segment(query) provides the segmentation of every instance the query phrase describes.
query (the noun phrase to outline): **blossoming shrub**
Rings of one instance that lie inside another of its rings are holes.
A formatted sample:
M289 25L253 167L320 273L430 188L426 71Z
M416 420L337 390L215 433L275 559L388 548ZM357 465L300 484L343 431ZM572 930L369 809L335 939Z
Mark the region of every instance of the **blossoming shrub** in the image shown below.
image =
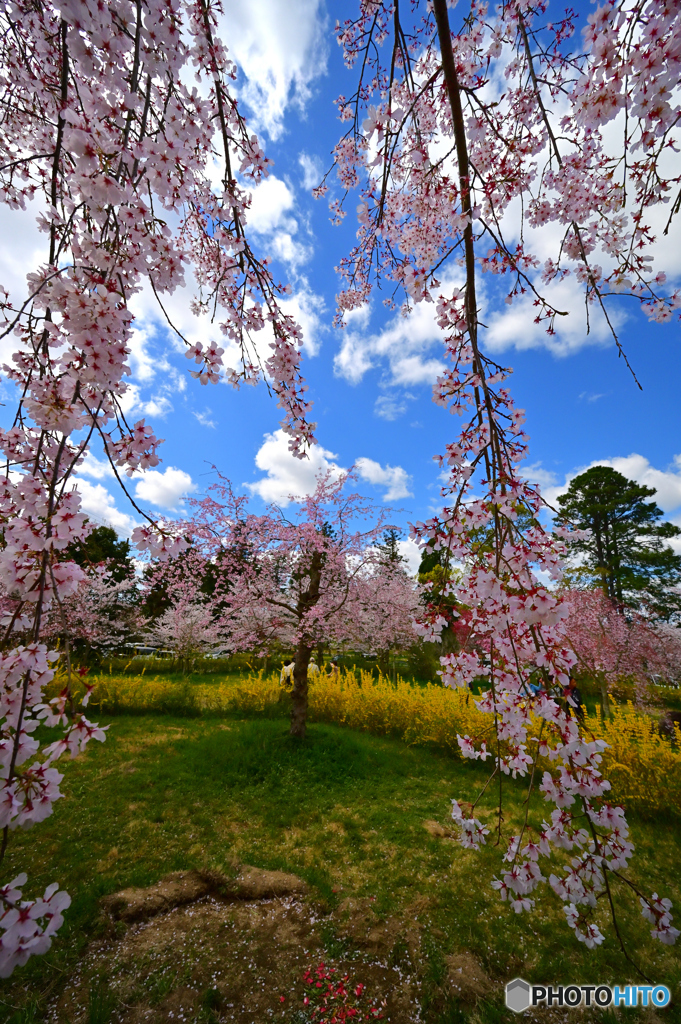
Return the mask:
M104 713L144 714L148 713L187 714L242 712L247 715L261 714L273 709L285 695L278 683L278 674L266 678L262 672L243 677L236 681L225 680L215 684L194 684L187 680L179 682L157 676L101 675L95 679L93 703ZM59 687L56 683L53 688L58 691Z
M608 747L603 751L602 772L611 781L614 795L628 807L642 811L651 810L681 810L681 732L676 725L676 740L674 744L659 735L656 720L638 712L629 700L626 704L613 706L611 719L603 718L599 710L593 715L586 715L585 725L598 738L607 741Z
M101 712L113 714L121 713L130 714L162 713L183 715L200 713L197 689L188 682L179 683L160 677L147 677L141 674L134 676L121 676L103 675L97 678L93 688L96 693L96 704Z
M475 696L465 689L452 690L433 684L418 686L399 677L395 683L380 674L377 680L369 671L345 672L336 680L325 677L310 685L310 718L380 735L392 735L414 745L433 744L459 758L461 752L456 736L468 736L478 743L484 741L491 729L490 717L478 710ZM602 772L612 783L614 798L630 808L651 812L681 809L681 733L674 745L658 734L656 720L637 711L631 702L613 705L612 718L603 718L599 710L585 717L586 733L609 744L603 753ZM260 715L288 712L288 693L281 688L277 672L267 676L261 672L241 677L238 681L226 680L212 684L175 683L158 677L103 675L96 680L91 702L109 713L229 714ZM528 733L538 737L541 723L534 719ZM540 757L538 769L548 768Z
M320 720L339 723L355 729L397 736L413 744L433 743L458 755L457 734L468 734L483 737L490 729L489 717L479 711L469 691L446 689L435 684L415 685L398 677L396 684L380 674L377 681L370 672L361 671L356 674L349 671L337 680L325 679L310 687L310 701L311 717Z

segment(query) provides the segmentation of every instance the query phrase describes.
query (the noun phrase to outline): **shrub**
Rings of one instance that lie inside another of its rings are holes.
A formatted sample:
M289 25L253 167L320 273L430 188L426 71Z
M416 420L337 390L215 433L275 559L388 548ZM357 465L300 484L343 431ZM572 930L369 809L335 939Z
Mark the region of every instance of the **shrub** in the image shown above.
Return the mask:
M416 685L399 677L395 683L380 674L377 680L370 671L345 671L336 680L325 676L310 685L310 720L334 723L375 734L393 736L415 745L434 745L460 757L457 735L468 735L478 740L490 735L491 718L477 709L475 696L465 689L451 690L436 684ZM642 812L681 811L681 733L674 744L657 733L657 720L636 710L631 702L613 705L613 714L609 719L597 711L584 717L586 730L609 744L603 755L602 771L612 784L612 798ZM267 676L262 672L209 684L170 681L159 677L102 675L96 679L92 703L106 713L237 714L248 716L286 715L290 699L279 683L278 672ZM534 722L530 732L539 735L540 722Z

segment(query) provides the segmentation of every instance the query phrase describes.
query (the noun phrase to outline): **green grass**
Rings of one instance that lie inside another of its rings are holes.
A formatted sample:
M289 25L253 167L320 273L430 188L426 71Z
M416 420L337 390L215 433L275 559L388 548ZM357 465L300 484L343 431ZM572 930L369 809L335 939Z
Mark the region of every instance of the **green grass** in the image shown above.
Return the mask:
M478 766L459 763L444 754L328 725L313 725L305 742L291 740L284 721L118 716L111 720L106 744L92 743L84 755L64 765L64 799L57 803L52 817L30 832L13 835L2 877L28 870L27 896L58 880L74 897L65 925L48 956L35 959L0 986L0 1020L39 1021L47 1001L60 991L89 942L102 935L99 898L124 887L150 885L170 870L211 867L231 874L238 862L292 872L308 880L320 913L328 915L345 897L370 898L377 915L419 922L422 936L417 971L422 980L422 1013L428 1024L470 1020L485 1024L516 1019L502 1009L500 995L470 1012L442 996L442 980L446 955L468 950L498 983L518 974L535 983L636 982L636 976L619 951L610 925L602 947L590 952L574 941L552 892L540 890L534 915L517 917L488 885L500 866L499 852L492 844L477 854L425 831L424 820L447 823L451 798L473 799L485 777ZM646 889L680 902L681 837L673 821L632 821L636 853L630 874ZM678 953L654 943L633 899L623 892L620 926L634 955L654 981L672 986L674 1002L681 997ZM338 934L331 916L321 932L329 957L362 956L361 950ZM507 835L524 812L522 784L504 780ZM106 1024L112 1011L105 981L90 990L90 1024ZM386 955L396 966L410 956L400 938ZM480 816L493 828L495 794L489 794ZM531 821L540 824L544 805L537 801L531 808ZM675 1006L664 1012L664 1020L681 1020ZM209 1006L197 1019L219 1019ZM639 1020L637 1011L626 1011L626 1020ZM40 1013L29 1004L38 997Z

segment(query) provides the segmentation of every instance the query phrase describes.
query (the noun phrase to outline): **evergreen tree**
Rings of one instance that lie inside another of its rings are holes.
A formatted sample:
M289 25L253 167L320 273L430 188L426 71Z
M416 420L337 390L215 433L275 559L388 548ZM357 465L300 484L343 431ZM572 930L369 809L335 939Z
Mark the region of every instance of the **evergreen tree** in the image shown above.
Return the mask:
M119 540L115 530L106 526L96 526L85 539L77 541L66 549L66 557L74 561L84 569L106 563L112 577L117 583L133 577L134 573L134 567L130 552L130 543L126 540Z
M556 522L589 533L584 539L568 540L570 553L585 561L587 567L598 579L605 593L615 605L643 608L654 617L669 620L681 612L681 594L678 590L681 579L681 556L676 555L667 542L681 535L681 529L668 522L660 522L663 513L654 501L649 501L655 494L654 490L630 480L610 467L594 466L571 481L567 492L557 499L560 511Z
M401 532L393 528L383 532L383 542L378 545L379 550L381 553L381 562L396 570L406 573L406 557L400 553L399 547L399 543L401 536Z

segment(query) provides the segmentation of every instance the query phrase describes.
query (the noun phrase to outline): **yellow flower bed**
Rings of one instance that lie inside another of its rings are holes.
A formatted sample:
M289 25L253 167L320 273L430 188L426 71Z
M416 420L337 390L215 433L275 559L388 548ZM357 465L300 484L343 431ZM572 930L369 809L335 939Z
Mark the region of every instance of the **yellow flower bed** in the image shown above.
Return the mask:
M585 723L595 736L606 741L609 745L603 753L602 772L612 785L613 795L628 807L635 807L640 810L681 810L681 731L677 728L676 744L659 735L655 718L637 712L632 703L615 705L611 719L603 719L600 713L586 717Z
M398 677L396 684L382 676L377 680L368 672L345 672L336 680L324 676L309 686L309 719L330 722L381 735L394 735L411 744L433 744L458 756L457 734L469 735L478 741L491 738L491 718L478 710L472 695L465 690L449 690L433 684L419 686ZM612 783L612 797L640 810L681 810L681 733L675 745L658 735L656 720L637 711L630 703L615 706L611 719L603 719L600 713L585 716L586 731L609 743L602 760L602 772ZM135 713L160 712L183 714L220 713L262 714L288 704L289 697L279 684L278 672L265 677L262 672L209 684L176 683L158 677L102 675L96 679L92 705L102 711ZM540 722L536 720L530 733L539 734Z
M337 680L324 679L310 686L310 714L313 719L334 722L378 734L396 735L410 743L433 743L452 752L458 752L457 734L483 736L490 731L490 717L479 711L471 694L463 690L452 690L431 684L419 686L399 678L395 684L381 675L377 681L369 672L360 671L357 675L349 671Z

